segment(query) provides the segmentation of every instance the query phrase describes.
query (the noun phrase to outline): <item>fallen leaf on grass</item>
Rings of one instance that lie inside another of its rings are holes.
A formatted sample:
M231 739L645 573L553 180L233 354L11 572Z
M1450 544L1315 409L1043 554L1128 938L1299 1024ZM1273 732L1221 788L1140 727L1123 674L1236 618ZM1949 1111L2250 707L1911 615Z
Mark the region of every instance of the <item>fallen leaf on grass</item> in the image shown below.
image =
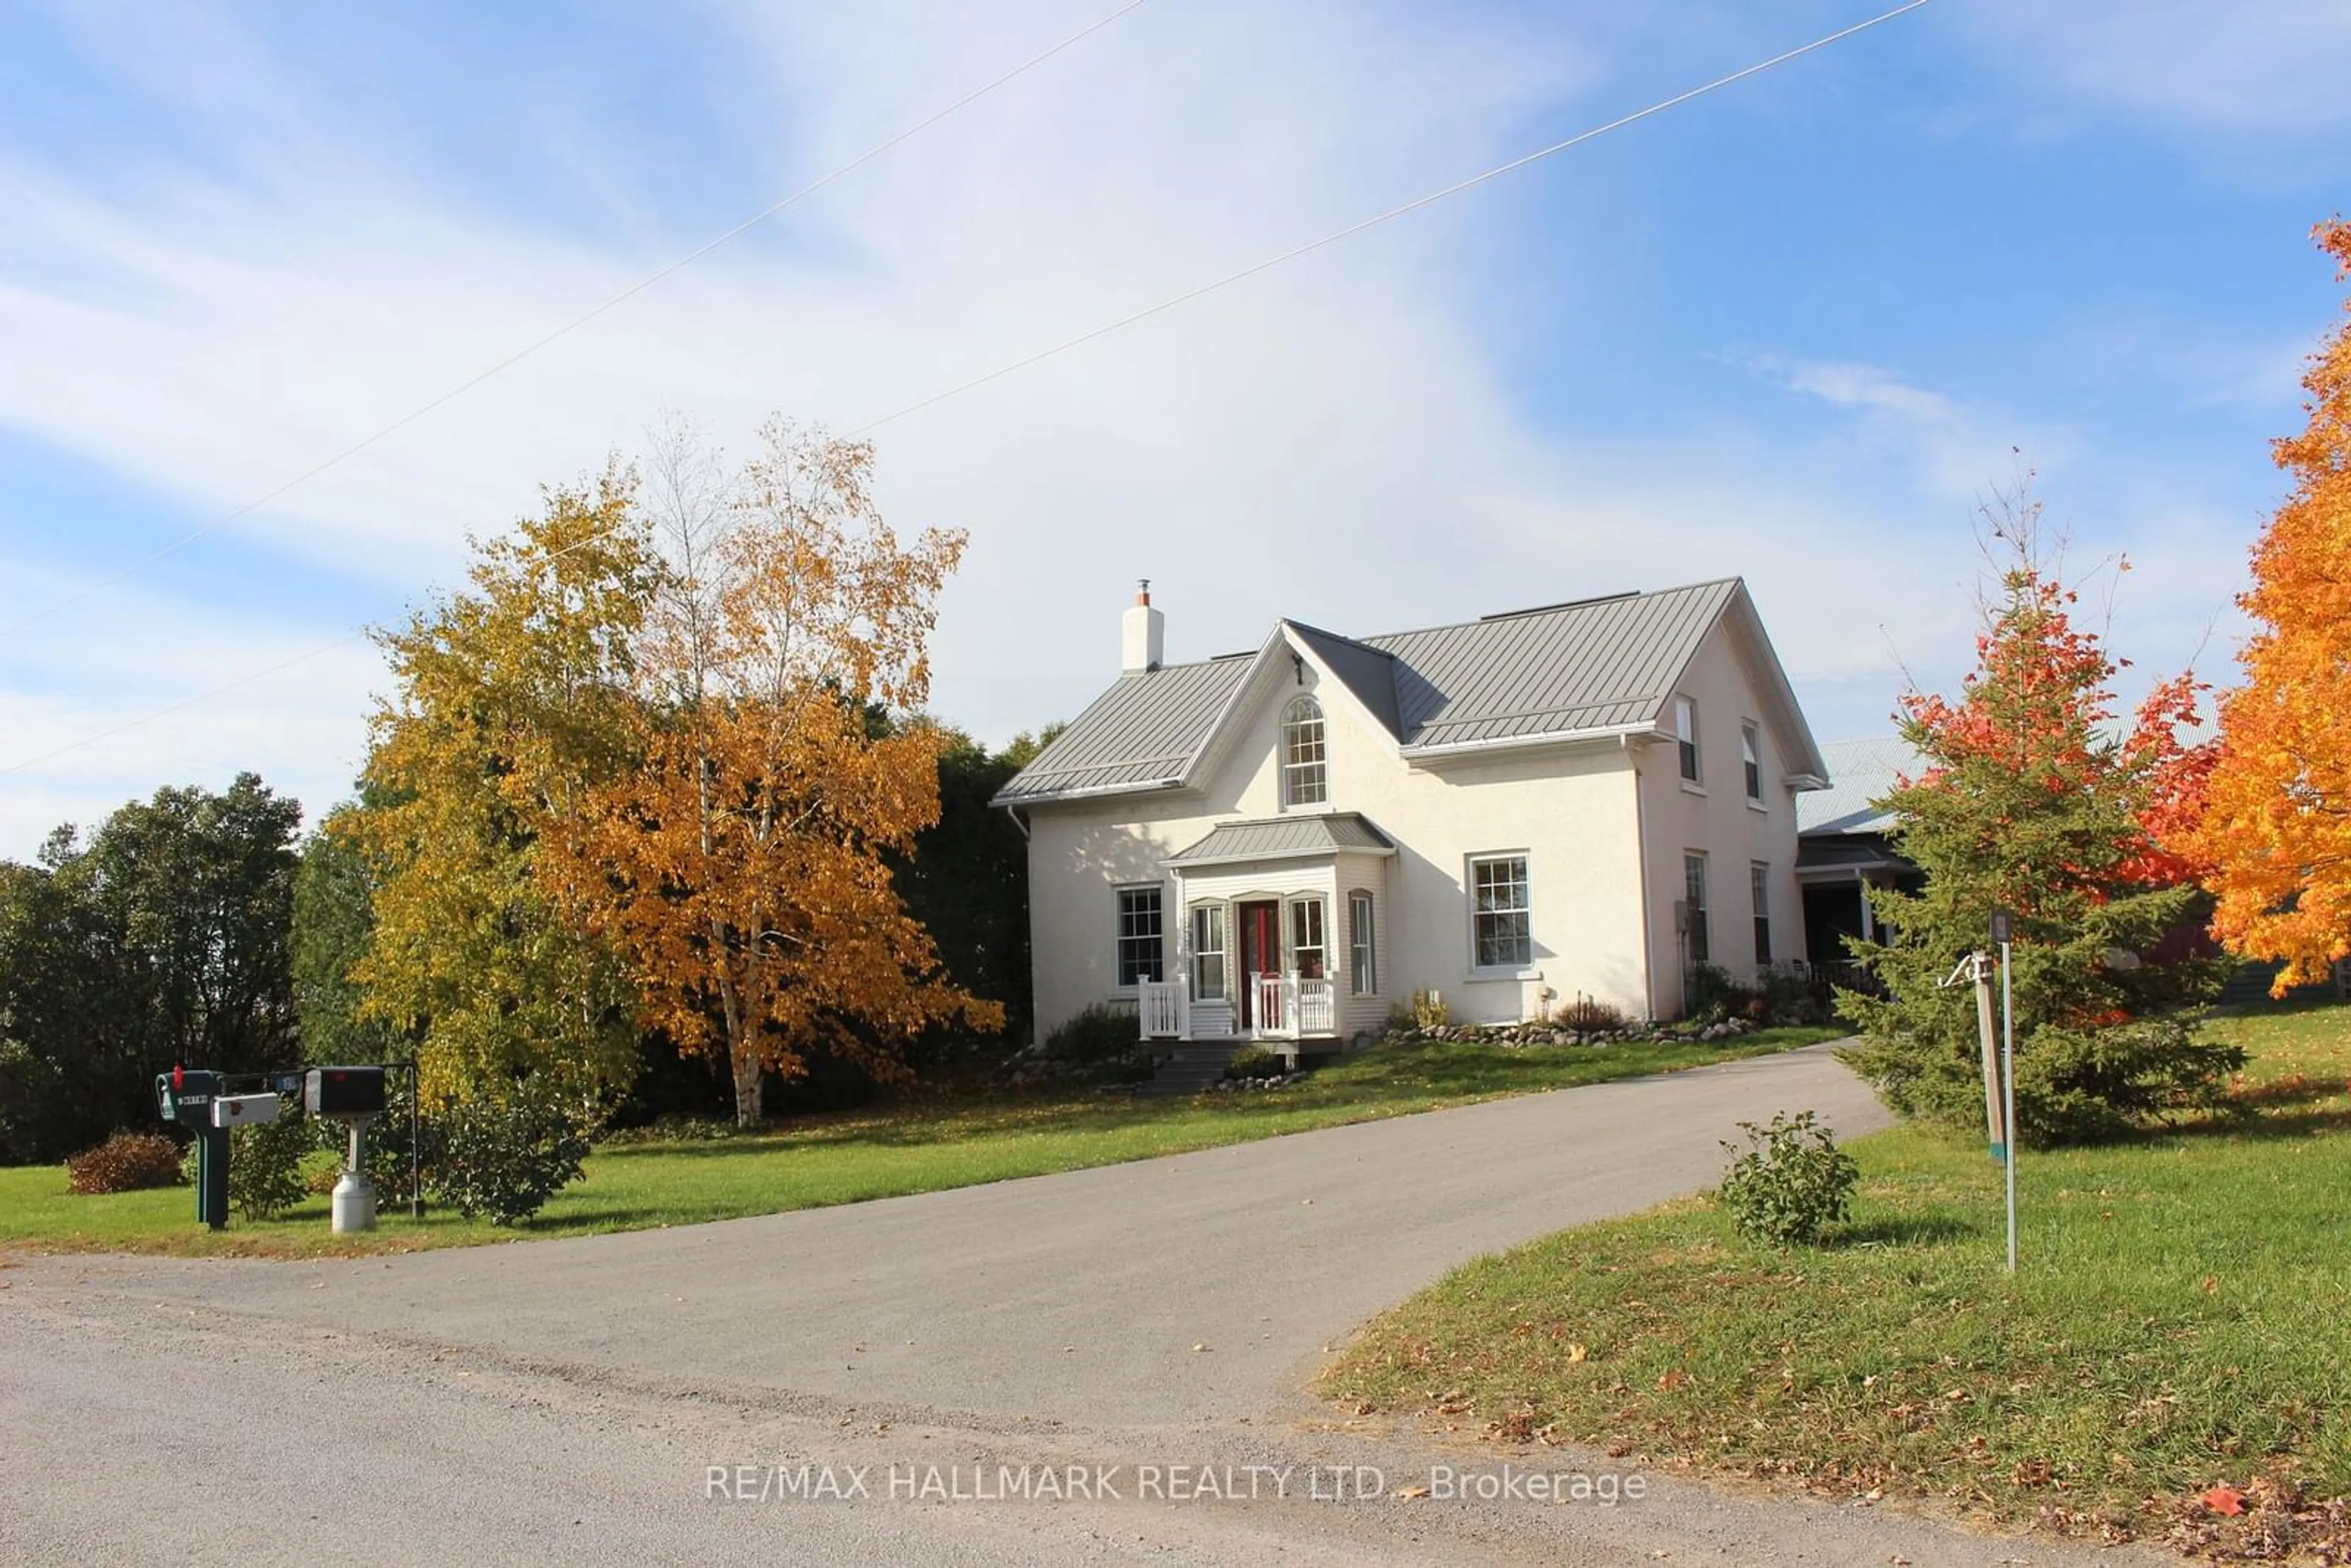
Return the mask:
M1688 1381L1687 1374L1678 1369L1670 1369L1659 1375L1656 1384L1657 1387L1664 1390L1677 1389Z
M2198 1500L2207 1509L2215 1513L2231 1516L2241 1515L2245 1511L2245 1494L2231 1486L2220 1485L2208 1490L2200 1494Z
M1583 1343L1577 1343L1567 1345L1567 1361L1572 1364L1582 1364L1587 1360L1589 1353L1588 1346Z

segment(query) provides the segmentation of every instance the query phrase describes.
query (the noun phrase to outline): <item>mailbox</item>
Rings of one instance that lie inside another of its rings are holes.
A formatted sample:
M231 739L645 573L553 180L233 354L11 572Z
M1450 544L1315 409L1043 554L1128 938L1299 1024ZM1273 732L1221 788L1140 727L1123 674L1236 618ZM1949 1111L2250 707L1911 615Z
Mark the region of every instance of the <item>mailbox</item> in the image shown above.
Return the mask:
M274 1122L277 1119L280 1110L279 1097L273 1093L217 1095L211 1102L211 1119L213 1126L225 1128Z
M157 1075L155 1081L160 1115L164 1119L199 1127L213 1125L210 1107L219 1090L221 1075L213 1071L175 1069Z
M382 1113L386 1104L386 1081L383 1068L350 1066L310 1069L304 1083L304 1108L311 1114L333 1118L371 1118Z
M163 1120L179 1123L192 1131L197 1159L195 1206L197 1221L217 1230L226 1224L229 1206L227 1185L229 1145L227 1128L256 1114L246 1111L225 1116L219 1107L249 1097L223 1095L224 1075L212 1070L191 1070L177 1066L155 1078L159 1112ZM266 1114L275 1117L274 1095L272 1106Z

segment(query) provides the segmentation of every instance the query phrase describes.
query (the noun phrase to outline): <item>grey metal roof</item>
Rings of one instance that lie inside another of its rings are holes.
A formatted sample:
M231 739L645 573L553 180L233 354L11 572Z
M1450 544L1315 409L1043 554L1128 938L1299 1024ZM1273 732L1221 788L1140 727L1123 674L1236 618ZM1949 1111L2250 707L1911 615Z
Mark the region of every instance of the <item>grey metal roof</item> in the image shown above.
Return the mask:
M1288 641L1310 653L1364 704L1411 757L1457 746L1648 727L1656 722L1675 684L1713 624L1734 604L1748 606L1743 617L1768 686L1774 679L1802 774L1816 750L1738 578L1645 593L1627 594L1380 637L1352 639L1288 621L1255 656L1228 658L1124 675L995 798L1005 806L1116 790L1173 787L1187 780L1244 683Z
M1394 843L1358 813L1334 813L1228 822L1217 826L1197 842L1167 859L1170 864L1200 864L1329 855L1345 850L1393 852Z
M1907 743L1896 737L1885 737L1831 743L1820 747L1829 768L1830 788L1798 797L1797 818L1800 834L1825 834L1886 831L1895 822L1895 814L1878 810L1875 804L1895 788L1902 777L1917 775L1925 764Z
M1833 834L1802 838L1795 869L1799 877L1824 878L1833 875L1842 876L1861 871L1888 869L1915 872L1913 863L1888 847L1881 835L1857 833L1851 836Z
M1398 712L1396 659L1390 652L1295 622L1283 622L1350 691L1394 738L1403 738Z
M1257 663L1254 658L1231 658L1124 674L996 795L995 803L1008 806L1030 800L1159 786L1179 779L1210 737L1218 717Z
M1645 725L1653 722L1701 639L1741 586L1730 579L1364 640L1367 645L1395 654L1403 739L1408 747L1427 748L1473 742Z

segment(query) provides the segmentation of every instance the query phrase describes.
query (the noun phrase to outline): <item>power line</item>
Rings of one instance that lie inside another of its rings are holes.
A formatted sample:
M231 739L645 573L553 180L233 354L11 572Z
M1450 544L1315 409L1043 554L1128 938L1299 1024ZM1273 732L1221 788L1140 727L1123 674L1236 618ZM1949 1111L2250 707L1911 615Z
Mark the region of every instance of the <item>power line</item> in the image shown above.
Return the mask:
M1147 0L1129 0L1123 5L818 179L782 198L448 390L245 504L183 534L113 572L45 607L0 628L1 639L44 622L140 572L155 562L256 511L428 415L804 200L1142 6Z
M1924 6L1929 0L1909 0L1904 5L1475 174L1036 352L896 410L848 433L859 436L1073 349L1475 187L1619 129L1647 119L1876 27ZM19 772L93 743L180 711L298 664L365 635L355 632L321 647L0 769L0 777ZM549 560L601 540L610 529L549 554ZM1093 25L1097 28L1124 14L1123 10Z
M18 773L72 752L203 704L214 698L269 677L367 636L365 632L351 632L280 661L110 727L83 736L62 746L0 769L0 777Z
M1884 24L1928 4L1929 0L1912 0L1896 8L1540 149L1219 277L935 393L855 428L849 434L861 435L1110 334L1488 183L1572 148L1700 98Z

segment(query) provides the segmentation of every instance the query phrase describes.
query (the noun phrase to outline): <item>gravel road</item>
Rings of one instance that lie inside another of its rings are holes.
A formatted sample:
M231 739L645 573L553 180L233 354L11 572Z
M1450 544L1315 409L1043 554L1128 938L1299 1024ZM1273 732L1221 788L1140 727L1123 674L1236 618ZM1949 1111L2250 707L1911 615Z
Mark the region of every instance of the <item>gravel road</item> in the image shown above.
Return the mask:
M0 1560L44 1563L2053 1563L2121 1557L1969 1535L1913 1516L1729 1494L1565 1450L1505 1453L1352 1419L1312 1400L1311 1378L1355 1324L1470 1256L1705 1186L1733 1123L1810 1106L1848 1134L1882 1122L1867 1093L1820 1048L1665 1077L1610 1083L1102 1169L723 1224L360 1260L291 1263L71 1257L10 1260L0 1293Z

